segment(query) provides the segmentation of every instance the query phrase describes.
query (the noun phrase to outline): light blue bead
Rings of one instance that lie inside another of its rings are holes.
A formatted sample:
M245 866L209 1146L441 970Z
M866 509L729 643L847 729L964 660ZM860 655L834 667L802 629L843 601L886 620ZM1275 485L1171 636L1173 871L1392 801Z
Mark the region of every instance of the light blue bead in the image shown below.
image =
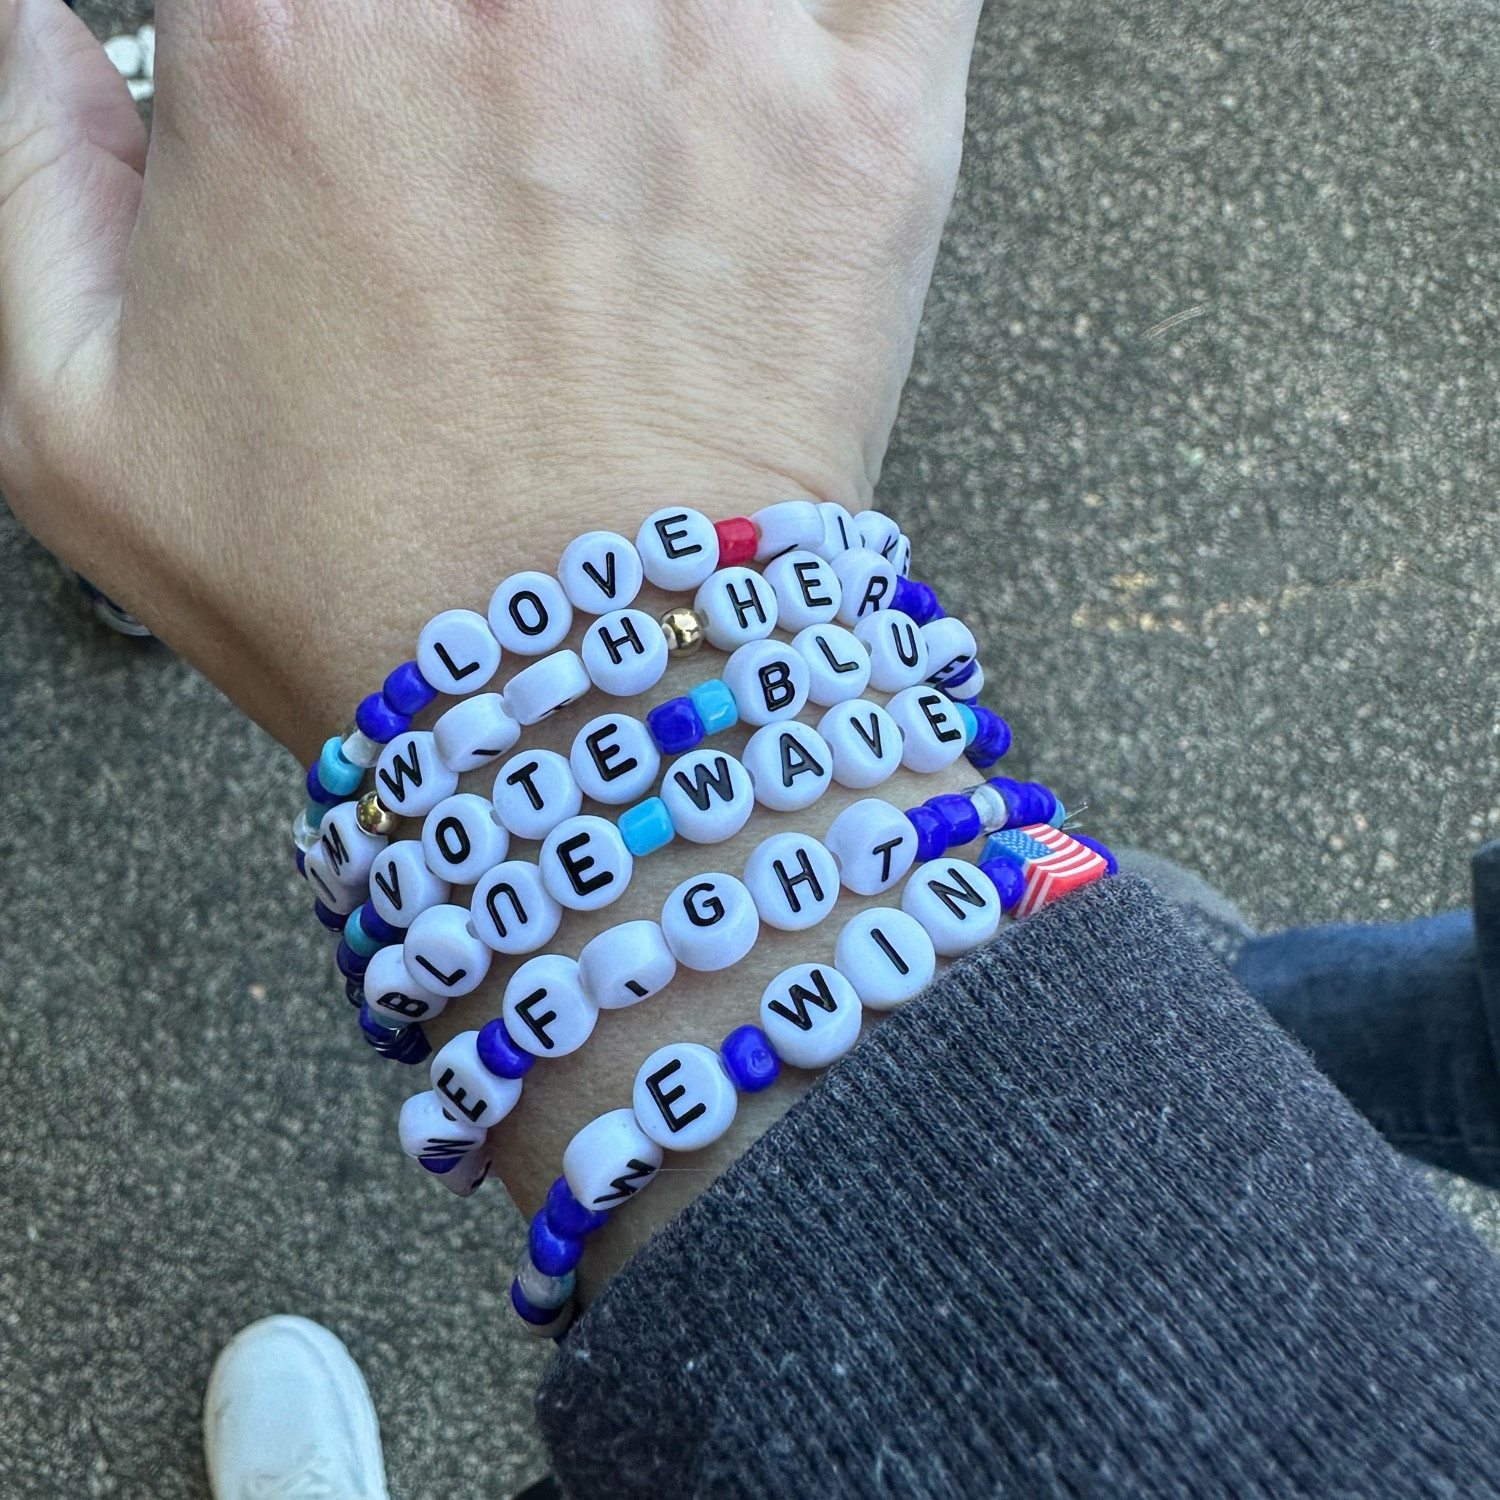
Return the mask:
M1048 821L1053 828L1061 829L1067 818L1067 814L1062 801L1054 796L1054 810Z
M731 690L723 680L715 678L699 683L689 690L688 695L699 715L706 734L713 734L733 727L739 720L738 709Z
M659 797L651 797L622 812L617 819L617 826L623 840L632 855L637 858L650 854L670 843L676 833L667 807Z
M341 742L339 736L333 736L325 742L317 762L318 779L329 792L345 797L350 796L359 789L364 774L361 768L353 765L341 754Z
M324 816L331 808L309 800L306 805L305 816L309 827L316 829L320 827Z
M964 725L965 741L966 746L973 744L978 733L979 721L972 709L966 704L960 701L955 701L954 705Z
M344 940L355 953L367 958L372 956L384 945L369 936L361 925L359 910L357 909L347 918L343 931Z

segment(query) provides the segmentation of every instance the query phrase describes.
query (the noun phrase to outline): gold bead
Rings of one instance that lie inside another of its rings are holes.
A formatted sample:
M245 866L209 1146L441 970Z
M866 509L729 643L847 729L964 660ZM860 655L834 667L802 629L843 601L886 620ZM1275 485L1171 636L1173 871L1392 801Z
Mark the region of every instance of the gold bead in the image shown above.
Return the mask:
M373 835L389 835L395 827L397 819L394 814L381 803L376 792L370 791L359 798L356 809L356 820L360 830Z
M703 626L694 611L680 605L667 611L662 615L660 623L671 653L675 655L689 655L697 651L704 641Z

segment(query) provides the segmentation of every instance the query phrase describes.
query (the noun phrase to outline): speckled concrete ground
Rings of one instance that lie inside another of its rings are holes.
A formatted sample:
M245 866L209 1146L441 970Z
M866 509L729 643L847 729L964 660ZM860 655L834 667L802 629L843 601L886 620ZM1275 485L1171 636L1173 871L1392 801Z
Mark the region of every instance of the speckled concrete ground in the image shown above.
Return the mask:
M1090 802L1094 832L1168 853L1204 871L1261 924L1428 911L1463 900L1469 847L1500 827L1494 658L1497 442L1492 356L1500 345L1500 238L1495 233L1500 13L1490 0L1361 0L1337 6L1019 0L985 17L973 83L969 156L883 493L956 608L980 627L999 705L1017 728L1016 766ZM284 871L289 762L178 662L96 632L44 555L0 520L0 912L0 956L12 999L0 1034L4 1127L0 1134L0 1492L18 1499L90 1494L202 1500L196 1405L212 1352L241 1323L275 1308L317 1315L344 1335L368 1371L385 1427L396 1496L504 1496L544 1466L527 1411L538 1352L511 1337L501 1313L501 1267L517 1248L519 1224L494 1197L476 1217L348 1122L390 1120L402 1087L336 1019L322 952ZM135 28L145 11L83 7L100 34ZM1500 1242L1493 1200L1464 1190L1461 1201Z

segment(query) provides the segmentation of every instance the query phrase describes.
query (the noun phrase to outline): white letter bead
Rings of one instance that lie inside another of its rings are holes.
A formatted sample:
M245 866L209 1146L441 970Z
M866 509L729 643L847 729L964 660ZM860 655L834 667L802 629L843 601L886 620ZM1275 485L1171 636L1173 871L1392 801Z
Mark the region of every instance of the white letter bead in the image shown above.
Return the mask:
M807 702L811 676L806 661L790 644L762 639L745 644L732 653L724 667L722 677L733 695L740 718L749 725L759 726L794 718Z
M888 608L895 588L897 575L892 563L875 553L860 546L835 558L832 565L841 585L842 595L838 616L840 621L852 627L865 617Z
M559 559L558 576L563 590L574 607L591 615L600 615L629 606L639 592L644 576L639 554L629 541L613 532L599 530L584 533L567 546Z
M399 1026L431 1019L446 1009L447 998L434 993L416 981L405 964L402 946L398 944L379 949L371 958L363 980L366 1002L377 1016Z
M484 1140L486 1132L469 1121L448 1117L435 1093L428 1091L407 1099L400 1110L398 1131L401 1148L408 1156L421 1160L452 1160L463 1156Z
M870 685L882 692L895 693L924 682L928 676L929 660L926 639L917 623L907 615L891 610L882 610L861 619L854 629L855 636L868 650L871 662Z
M625 609L602 616L588 627L584 635L581 649L584 666L593 684L606 694L618 697L634 696L650 690L664 675L669 659L669 648L659 621L639 609Z
M744 884L728 874L708 872L683 882L668 897L662 909L661 926L667 944L680 963L698 972L711 972L728 968L751 951L759 932L759 919L754 901Z
M744 825L754 808L754 787L741 761L724 752L700 747L679 757L663 779L659 794L668 810L676 833L690 842L702 844L720 842L734 836Z
M659 589L676 593L696 589L718 566L718 539L712 523L700 512L684 507L668 507L652 513L642 524L634 541L646 578Z
M889 559L892 555L901 536L900 528L892 518L876 510L870 510L861 513L855 517L855 525L860 544L867 549Z
M376 767L375 789L382 804L392 812L405 817L422 817L457 789L457 774L446 766L438 754L432 733L424 731L408 731L391 740L382 752Z
M572 605L557 579L541 571L523 571L504 580L492 595L488 609L488 624L504 650L527 656L540 656L555 649L567 636L572 624Z
M389 844L386 836L367 833L359 827L357 820L357 802L347 801L328 808L319 825L319 847L326 855L326 868L334 880L345 886L361 886L367 881L374 859Z
M346 916L362 904L365 898L364 885L344 884L333 876L328 857L322 845L318 844L305 854L304 867L305 876L317 899L337 915Z
M477 691L491 680L501 661L501 647L483 616L469 610L457 609L442 612L429 621L419 635L415 659L424 678L439 693L451 696L461 696Z
M499 820L489 799L473 793L458 793L438 804L425 818L421 835L423 857L430 870L452 884L471 885L490 869L506 858L510 836Z
M899 576L905 577L909 575L912 549L910 539L903 533L891 548L885 554L894 566Z
M857 914L842 928L835 947L835 967L849 980L866 1009L889 1010L905 1002L925 987L935 973L935 952L931 939L921 924L907 913L890 907L876 907Z
M831 964L800 964L783 971L765 989L760 1004L759 1023L782 1062L801 1068L823 1068L848 1052L859 1038L862 1021L861 1000L849 981Z
M845 507L833 502L823 502L818 507L823 527L823 535L820 543L811 549L830 562L840 554L859 545L858 535L853 516Z
M554 652L515 674L505 686L506 707L519 724L528 726L539 722L587 693L592 684L580 656L570 648Z
M568 1055L584 1044L592 1033L599 1011L582 989L576 961L558 954L544 954L527 961L516 970L504 991L503 1012L506 1029L516 1044L537 1056L554 1057Z
M919 686L904 690L889 701L886 711L899 727L902 737L901 761L908 769L922 773L936 772L952 764L963 753L966 743L964 723L954 702L934 687Z
M567 759L557 752L537 750L519 753L504 763L497 772L491 795L496 810L503 824L516 837L538 840L545 838L560 822L577 814L582 807L582 794Z
M634 861L614 822L596 816L584 815L565 820L548 835L538 856L538 866L547 892L564 907L586 912L599 909L618 899L630 882Z
M455 905L445 904L429 908L418 916L407 930L402 949L407 968L422 985L434 993L451 998L471 993L485 978L493 956L492 951L474 934L468 909Z
M701 1044L682 1042L659 1048L648 1057L637 1074L632 1099L635 1117L646 1134L659 1145L677 1151L692 1151L705 1147L727 1132L737 1112L737 1092L716 1053Z
M903 877L915 859L919 840L914 826L901 810L881 799L867 798L853 803L838 814L824 836L824 843L838 864L843 885L858 895L871 895L889 889Z
M499 758L515 745L520 736L521 726L510 712L503 697L499 693L479 693L455 705L440 716L432 728L437 755L447 767L458 774L474 770Z
M573 1195L582 1205L595 1211L613 1209L649 1185L662 1163L662 1150L640 1127L631 1108L613 1110L592 1120L573 1137L563 1153L563 1174Z
M449 901L450 883L433 873L427 865L418 840L402 839L390 844L376 857L370 872L370 899L380 917L394 927L406 928L422 910Z
M817 503L809 500L794 500L773 504L755 513L751 518L758 531L756 562L764 563L794 549L815 550L823 540L824 527Z
M481 1187L488 1178L493 1166L493 1153L491 1144L487 1138L463 1157L455 1167L436 1175L435 1180L447 1191L461 1197L469 1197Z
M760 574L746 567L732 566L715 571L699 588L694 598L693 610L699 619L709 643L721 650L729 652L749 641L762 639L770 635L778 622L776 595Z
M942 683L942 690L954 699L967 702L982 696L985 688L985 674L982 664L976 662L973 673L960 684L955 685L950 682Z
M886 780L901 763L903 750L901 731L889 713L879 705L857 699L835 705L824 714L817 727L830 748L833 762L832 776L840 785L854 789L866 789Z
M833 759L831 749L815 729L795 719L784 723L767 725L754 733L745 746L743 763L751 779L757 802L770 810L782 812L801 810L816 802L831 782Z
M678 962L668 947L659 924L650 920L637 920L616 925L598 934L583 947L578 960L580 979L586 994L600 1009L620 1009L632 1006L664 989L675 976Z
M940 685L959 672L976 658L977 646L973 633L962 621L952 616L944 616L921 627L928 646L930 680Z
M585 796L610 805L626 805L645 797L653 786L660 766L660 753L642 721L623 712L602 715L585 724L574 738L569 759L572 772Z
M965 953L994 937L1001 921L1001 908L997 887L976 866L964 860L939 857L916 868L902 892L901 909L918 920L929 935L936 953L950 958Z
M433 1091L444 1110L486 1130L508 1115L522 1096L522 1079L498 1077L480 1062L477 1046L478 1031L469 1029L454 1036L432 1059L430 1073Z
M803 931L823 920L832 909L839 895L839 870L831 853L820 841L805 833L790 831L772 835L760 842L747 861L744 880L753 897L760 920L779 931Z
M778 620L782 629L795 633L813 624L826 623L836 618L843 595L841 584L833 566L813 552L798 550L779 556L765 567L763 578L771 585L777 601Z
M495 866L479 880L472 894L469 918L482 941L496 952L511 955L535 952L551 939L561 923L562 907L547 893L536 865L527 861L511 860Z
M809 665L809 697L812 702L826 706L858 698L869 682L871 666L869 653L851 632L836 623L806 627L794 637L792 645Z

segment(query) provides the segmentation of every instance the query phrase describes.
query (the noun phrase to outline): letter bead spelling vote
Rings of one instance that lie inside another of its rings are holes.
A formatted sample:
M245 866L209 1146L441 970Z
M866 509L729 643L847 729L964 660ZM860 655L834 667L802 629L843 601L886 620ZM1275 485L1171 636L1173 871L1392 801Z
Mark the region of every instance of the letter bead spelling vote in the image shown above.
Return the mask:
M456 609L440 613L427 623L419 635L415 659L423 677L439 693L451 696L470 694L486 687L501 663L502 649L484 617L471 610Z
M853 1048L861 1033L862 1003L850 982L831 964L804 963L786 969L768 984L762 996L758 1020L780 1058L791 1066L808 1069L826 1067Z
M712 523L700 512L684 507L666 507L648 516L637 533L635 544L646 578L658 588L674 594L696 589L715 571L719 562L718 536Z
M655 1050L644 1062L637 1074L632 1100L634 1113L642 1130L661 1147L678 1151L695 1151L708 1145L728 1131L737 1111L737 1093L716 1052L700 1044L679 1041Z
M521 1097L522 1079L497 1077L481 1062L477 1045L478 1031L468 1030L455 1035L431 1060L430 1077L433 1091L445 1111L487 1131L509 1114Z
M701 622L708 642L728 653L749 641L762 639L770 635L776 626L778 617L775 593L761 575L746 567L731 567L718 570L699 587L693 602L693 612Z
M858 699L836 705L827 711L817 725L818 731L830 747L833 761L832 776L840 785L857 790L868 789L888 779L902 762L903 744L901 730L887 709L864 700Z
M662 1164L663 1149L642 1130L632 1109L621 1108L606 1113L589 1122L572 1138L563 1154L563 1174L574 1197L590 1211L614 1209L650 1184Z
M579 654L569 648L553 652L516 673L506 686L505 700L508 711L523 727L536 724L588 693L592 685Z
M869 682L871 665L868 651L848 629L836 624L808 626L798 633L792 641L793 648L806 660L809 670L809 698L814 703L827 706L858 698Z
M842 600L842 588L833 566L813 552L798 550L781 555L766 566L763 577L775 593L779 627L793 634L811 625L831 622L837 614Z
M887 711L900 729L902 738L901 763L909 769L921 773L937 772L954 763L966 749L967 739L963 710L934 687L920 686L899 692L887 705Z
M382 803L395 814L405 817L423 817L457 789L457 774L444 764L438 753L432 732L408 731L391 740L382 751L375 769L375 789Z
M475 885L470 904L470 919L475 932L488 947L501 954L512 955L536 952L554 936L561 922L563 907L546 891L539 868L529 861L509 860L492 867Z
M582 792L566 758L554 751L537 750L518 753L503 764L497 773L491 795L495 809L505 827L516 837L542 840L561 822L576 815L582 808Z
M570 767L584 795L609 805L628 805L648 794L654 785L662 757L642 720L622 712L598 716L585 724L574 738L569 759Z
M837 863L843 885L856 894L873 895L891 888L905 876L917 855L918 834L904 812L883 799L864 798L843 809L830 824L823 841Z
M854 628L855 637L868 649L871 665L869 683L878 691L896 693L925 682L929 671L929 658L926 639L917 623L905 614L892 610L882 610L862 618Z
M811 677L806 661L791 645L775 641L763 640L748 643L734 651L725 665L723 678L734 698L739 718L755 727L795 718L807 701Z
M839 895L839 871L833 856L820 841L805 833L791 831L774 834L760 842L747 861L744 877L762 923L782 931L801 931L818 924L830 913Z
M975 865L965 860L943 857L919 865L902 891L901 909L918 920L931 938L935 952L946 957L958 957L992 938L998 929L1003 911L996 885Z
M506 858L510 835L501 823L489 799L473 793L458 793L441 802L429 812L423 824L420 841L424 859L429 869L452 884L471 885L490 869Z
M833 753L820 734L810 726L794 719L783 723L766 725L753 734L744 749L743 764L753 783L756 802L773 811L786 812L804 809L816 802L832 781Z
M686 880L672 891L663 906L660 922L666 942L679 963L698 972L714 972L733 966L751 950L758 936L760 923L754 900L746 886L735 877L722 873L710 872Z
M895 569L889 561L875 553L860 547L836 557L832 564L841 586L841 601L837 616L841 623L851 627L867 616L889 608L894 593L897 577Z
M434 993L415 978L405 963L402 946L398 944L380 949L371 959L363 983L366 1002L377 1015L395 1025L405 1025L432 1019L446 1008L448 997Z
M479 768L497 759L513 747L520 737L521 726L510 712L503 697L497 693L480 693L461 701L440 715L433 727L434 744L439 757L449 769L459 774Z
M545 838L537 862L546 891L561 905L575 911L594 911L619 899L630 882L634 861L615 823L593 815L583 815L564 820Z
M754 786L743 764L730 754L707 748L698 748L679 757L664 776L659 795L667 809L676 833L690 842L703 844L722 842L737 833L749 819L755 800Z
M521 571L507 578L493 591L488 610L488 623L503 650L526 656L540 656L552 651L566 638L572 625L573 612L571 603L557 579L541 571Z
M467 908L446 904L429 908L418 916L407 930L402 949L407 968L426 989L449 998L470 994L484 980L494 953L475 935Z
M623 609L602 616L591 624L584 634L581 650L583 663L591 682L603 692L616 697L634 696L647 692L659 682L669 662L670 652L660 623L639 609Z
M639 554L631 543L616 533L601 530L583 533L564 549L558 564L558 579L571 604L580 611L597 616L624 609L634 601L642 585L644 574Z
M390 844L375 858L370 871L369 898L379 916L393 928L406 929L421 911L449 900L451 889L449 882L432 872L422 855L419 842L404 838Z
M598 1019L598 1010L582 988L577 962L562 955L545 953L527 961L516 970L506 987L502 1006L505 1029L517 1045L539 1057L558 1057L573 1053L588 1040Z
M835 945L834 966L850 981L866 1009L889 1010L905 1002L921 991L935 974L936 956L932 941L923 926L906 912L888 906L864 910L849 920L841 930Z
M579 975L586 994L601 1009L623 1009L661 992L673 979L679 966L657 921L635 920L606 929L588 942L578 956Z

